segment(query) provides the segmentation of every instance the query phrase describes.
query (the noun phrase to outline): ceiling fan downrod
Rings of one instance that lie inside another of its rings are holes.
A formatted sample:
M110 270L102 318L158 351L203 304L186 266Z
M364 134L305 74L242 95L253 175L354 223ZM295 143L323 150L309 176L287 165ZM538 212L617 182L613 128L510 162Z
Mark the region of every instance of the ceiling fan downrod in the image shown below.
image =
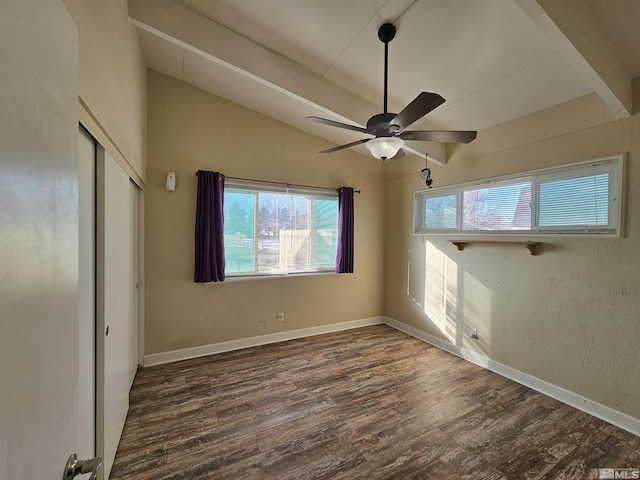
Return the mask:
M388 94L387 96L388 88L388 45L390 41L394 38L396 33L396 29L394 25L389 23L385 23L379 27L378 34L379 39L384 43L384 87L383 106L384 110L383 113L388 113Z

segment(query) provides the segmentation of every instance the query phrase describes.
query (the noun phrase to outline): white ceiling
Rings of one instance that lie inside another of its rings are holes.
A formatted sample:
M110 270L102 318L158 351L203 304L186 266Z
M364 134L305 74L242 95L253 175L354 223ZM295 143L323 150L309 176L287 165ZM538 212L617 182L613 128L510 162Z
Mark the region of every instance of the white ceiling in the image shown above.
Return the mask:
M377 38L378 26L389 21L397 26L397 36L389 45L389 110L398 112L422 91L438 92L447 102L411 126L411 130L430 129L482 130L595 91L619 117L631 115L631 79L640 75L640 2L634 0L348 0L129 0L130 16L140 31L147 66L338 144L362 139L362 134L305 121L305 116L314 115L363 126L371 115L382 112L384 45ZM442 145L411 142L417 153L427 151L437 160L446 164L446 154ZM356 149L367 155L363 146Z

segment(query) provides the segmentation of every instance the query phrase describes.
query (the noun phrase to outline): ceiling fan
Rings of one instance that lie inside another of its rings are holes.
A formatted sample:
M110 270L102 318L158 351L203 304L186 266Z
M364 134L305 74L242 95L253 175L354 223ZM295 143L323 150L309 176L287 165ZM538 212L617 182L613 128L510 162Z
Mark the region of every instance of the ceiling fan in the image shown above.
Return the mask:
M451 143L468 143L476 139L477 131L454 131L442 130L408 131L404 129L446 101L438 93L422 92L398 114L388 112L387 105L388 61L388 43L395 37L396 29L393 24L385 23L379 27L378 36L385 46L384 74L384 112L371 117L364 128L314 116L307 116L307 120L327 125L374 135L374 138L367 138L318 152L322 153L330 153L364 143L375 157L384 161L391 158L404 156L403 146L405 140L429 141Z

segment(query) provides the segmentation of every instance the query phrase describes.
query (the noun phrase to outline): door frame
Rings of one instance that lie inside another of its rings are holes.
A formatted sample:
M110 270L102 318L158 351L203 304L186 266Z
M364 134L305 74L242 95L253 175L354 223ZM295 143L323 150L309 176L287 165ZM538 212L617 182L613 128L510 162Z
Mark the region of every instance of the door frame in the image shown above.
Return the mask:
M80 124L78 133L79 137L79 191L78 196L79 208L79 321L79 436L78 457L82 459L95 457L97 447L96 412L96 372L97 368L96 335L96 219L96 166L97 142L90 132ZM84 158L87 153L82 151L81 145L83 136L91 145L91 158ZM83 404L90 401L90 406Z

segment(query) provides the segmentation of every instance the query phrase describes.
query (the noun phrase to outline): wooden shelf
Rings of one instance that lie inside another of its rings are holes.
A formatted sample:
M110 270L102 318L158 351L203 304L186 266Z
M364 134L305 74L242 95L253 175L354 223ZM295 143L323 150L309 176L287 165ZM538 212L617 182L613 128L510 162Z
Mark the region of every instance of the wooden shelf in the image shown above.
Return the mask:
M498 241L471 240L449 240L449 242L455 245L459 251L463 251L466 246L472 244L483 244L506 245L522 245L526 247L529 251L531 255L536 255L536 249L542 242L532 242Z

